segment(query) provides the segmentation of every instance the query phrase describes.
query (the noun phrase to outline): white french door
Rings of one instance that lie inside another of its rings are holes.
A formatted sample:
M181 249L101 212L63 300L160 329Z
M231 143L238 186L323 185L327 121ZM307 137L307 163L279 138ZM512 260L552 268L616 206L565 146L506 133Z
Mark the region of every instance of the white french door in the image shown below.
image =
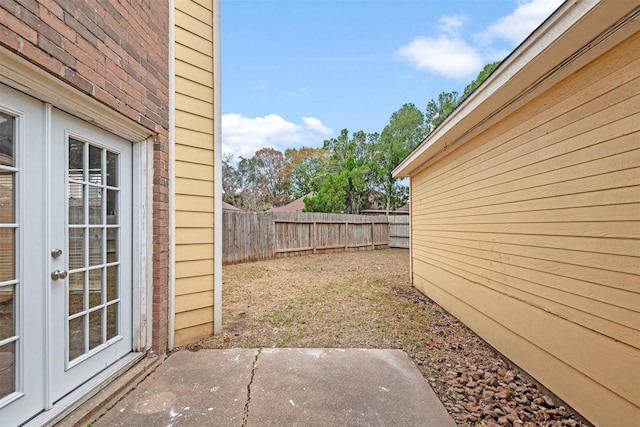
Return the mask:
M17 425L50 408L60 399L132 350L131 222L132 218L132 143L0 84L0 419L3 425Z

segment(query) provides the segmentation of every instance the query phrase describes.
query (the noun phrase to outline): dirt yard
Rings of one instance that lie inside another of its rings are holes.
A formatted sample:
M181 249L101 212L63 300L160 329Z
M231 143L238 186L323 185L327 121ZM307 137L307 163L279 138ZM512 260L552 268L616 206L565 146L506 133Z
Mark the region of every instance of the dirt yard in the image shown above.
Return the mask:
M188 345L186 349L243 347L248 348L273 347L401 348L410 356L458 424L464 426L570 426L587 425L563 406L555 397L545 394L516 369L510 366L483 341L456 319L410 285L408 250L391 249L386 250L303 256L235 265L224 267L223 292L223 334Z

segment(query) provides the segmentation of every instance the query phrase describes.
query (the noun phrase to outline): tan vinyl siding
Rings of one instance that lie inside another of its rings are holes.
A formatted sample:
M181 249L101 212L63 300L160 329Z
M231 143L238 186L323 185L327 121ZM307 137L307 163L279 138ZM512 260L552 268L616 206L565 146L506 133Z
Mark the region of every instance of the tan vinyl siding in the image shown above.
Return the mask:
M613 426L634 425L640 417L640 200L640 32L635 35L495 125L411 178L412 254L414 284L595 424Z
M176 125L175 134L175 226L175 330L174 345L178 346L213 333L214 233L214 212L213 69L213 53L212 0L196 1L184 0L176 3L175 18L175 121Z

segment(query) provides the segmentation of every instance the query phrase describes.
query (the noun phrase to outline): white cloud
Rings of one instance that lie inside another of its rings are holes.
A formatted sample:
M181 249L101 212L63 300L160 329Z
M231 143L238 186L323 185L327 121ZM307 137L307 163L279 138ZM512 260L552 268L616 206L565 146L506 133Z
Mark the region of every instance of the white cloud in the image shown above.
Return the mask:
M456 15L446 16L442 16L439 20L440 27L439 25L440 30L449 34L457 34L459 30L468 19L465 15L458 14Z
M443 16L439 19L437 28L440 34L435 37L417 37L408 44L398 49L396 53L399 57L409 61L418 69L426 71L449 78L465 78L474 76L484 64L505 58L511 50L505 48L504 40L514 47L520 43L556 9L564 0L523 0L511 14L501 17L489 25L486 30L473 35L474 44L468 43L463 36L463 26L470 19L464 15L455 15Z
M311 117L302 117L305 127L288 121L276 114L270 114L263 117L249 118L237 113L222 114L222 153L232 153L235 158L241 157L252 157L260 148L271 147L283 151L287 148L303 146L316 146L322 143L324 137L333 134L332 129L325 127L319 119Z
M481 43L486 44L491 44L494 40L503 39L511 43L514 47L519 44L528 36L556 9L562 4L563 0L531 0L520 4L511 14L500 18L494 22L483 32L476 35L477 40Z
M483 58L469 45L463 40L454 36L442 34L438 38L424 37L417 37L410 43L400 48L397 52L399 56L412 62L416 68L438 74L445 77L456 78L467 77L472 76L480 70L484 64Z
M319 119L312 117L302 117L307 129L313 131L317 132L323 135L329 135L333 134L333 129L327 127L323 125Z

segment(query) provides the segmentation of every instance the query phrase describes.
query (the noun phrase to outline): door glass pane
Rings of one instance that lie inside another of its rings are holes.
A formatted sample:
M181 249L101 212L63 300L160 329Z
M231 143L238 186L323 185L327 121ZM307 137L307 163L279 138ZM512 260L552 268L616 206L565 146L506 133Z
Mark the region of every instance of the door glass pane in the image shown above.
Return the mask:
M0 112L0 165L7 166L14 166L14 149L15 127L15 118L4 113Z
M7 285L0 287L0 342L15 335L14 321L15 317L15 310L14 285Z
M115 262L118 260L118 256L117 252L118 248L118 239L117 241L118 233L118 229L114 228L107 228L107 243L106 247L107 253L107 263Z
M118 298L118 266L108 266L107 269L107 302L112 301Z
M69 167L68 174L70 180L84 181L84 143L71 138L69 141Z
M118 307L119 303L115 303L107 306L107 340L110 340L118 335Z
M103 251L102 238L103 228L90 228L89 231L90 234L89 239L89 266L94 266L103 263Z
M89 350L93 349L103 343L103 333L102 335L103 327L103 311L104 310L100 309L89 313Z
M99 187L88 185L89 199L89 224L99 224L103 223L102 216L103 206L102 196L103 190Z
M0 282L8 281L14 279L15 244L15 240L14 236L15 230L14 228L0 228Z
M101 185L103 183L102 176L102 155L104 150L92 145L89 145L89 182L93 184Z
M69 224L85 224L84 201L85 198L84 191L85 186L82 183L69 182L68 188L69 194L68 193L69 215Z
M80 312L84 310L84 297L85 293L84 288L84 272L75 273L69 274L68 279L68 283L69 289L68 293L69 315L72 315Z
M118 211L118 192L114 190L107 190L107 213L106 211L107 219L107 224L117 224L119 220L117 215Z
M69 320L68 325L69 330L68 333L68 342L69 360L72 360L85 353L85 315Z
M85 230L81 228L70 228L68 232L69 234L69 252L68 256L69 268L71 270L82 268L85 266L84 254L85 242Z
M107 185L111 187L116 187L118 184L118 178L117 174L118 170L118 158L117 154L111 152L107 152L107 171L106 169L107 177Z
M14 223L14 172L0 170L0 223Z
M103 303L102 298L102 289L103 269L98 269L94 270L89 270L89 308L92 308Z
M10 342L10 343L0 346L0 399L14 392L15 390L15 371L16 349L15 342Z

